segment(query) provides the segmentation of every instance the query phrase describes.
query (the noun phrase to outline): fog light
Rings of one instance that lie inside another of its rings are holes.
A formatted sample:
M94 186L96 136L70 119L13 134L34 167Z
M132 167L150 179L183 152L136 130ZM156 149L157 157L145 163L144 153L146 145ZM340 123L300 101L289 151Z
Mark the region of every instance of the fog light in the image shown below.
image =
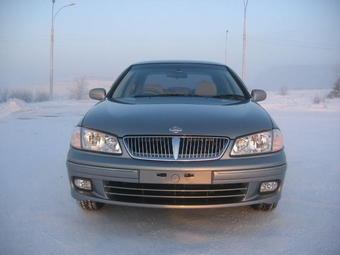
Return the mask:
M92 190L92 185L90 180L80 179L76 178L78 179L74 179L74 184L77 188L85 190Z
M265 182L261 183L260 189L260 193L264 193L273 192L277 190L278 186L278 182L274 181L270 181L272 182Z

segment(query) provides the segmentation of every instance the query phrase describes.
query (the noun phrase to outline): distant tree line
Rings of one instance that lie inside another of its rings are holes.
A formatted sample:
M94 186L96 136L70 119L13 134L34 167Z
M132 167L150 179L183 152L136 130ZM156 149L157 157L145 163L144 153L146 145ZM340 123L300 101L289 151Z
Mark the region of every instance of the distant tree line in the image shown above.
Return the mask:
M340 79L339 77L335 83L334 82L333 90L329 93L327 97L330 98L340 98Z
M28 89L13 89L9 90L8 88L2 88L4 89L0 89L0 103L5 102L9 99L14 98L21 100L27 103L39 102L48 101L49 99L49 95L47 92L38 90L34 92L32 90Z
M50 96L48 92L41 90L32 91L31 89L25 88L16 89L0 88L0 103L6 102L8 99L15 98L23 101L27 103L39 102L48 101L50 100ZM70 99L79 100L88 99L88 85L85 76L75 79L73 86L69 90L68 96Z

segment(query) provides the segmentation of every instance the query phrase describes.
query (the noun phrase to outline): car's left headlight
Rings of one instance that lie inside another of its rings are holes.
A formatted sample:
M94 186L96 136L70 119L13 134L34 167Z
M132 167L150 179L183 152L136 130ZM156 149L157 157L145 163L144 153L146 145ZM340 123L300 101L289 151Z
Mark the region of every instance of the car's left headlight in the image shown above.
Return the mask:
M246 155L251 154L266 153L278 151L283 148L283 137L281 131L277 129L274 129L269 131L253 134L239 138L235 142L231 152L231 156Z
M117 154L121 154L122 152L117 138L114 136L97 131L85 128L76 127L72 133L71 141L71 145L77 149L81 149L101 152Z

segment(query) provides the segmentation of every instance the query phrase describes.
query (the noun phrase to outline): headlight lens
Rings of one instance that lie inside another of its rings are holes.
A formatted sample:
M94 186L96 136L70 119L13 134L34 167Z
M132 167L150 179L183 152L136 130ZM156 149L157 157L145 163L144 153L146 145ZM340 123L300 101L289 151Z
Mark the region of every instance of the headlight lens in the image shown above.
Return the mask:
M122 152L117 138L113 136L93 130L88 129L84 128L77 127L73 130L71 141L71 145L76 148L81 149L104 152L108 153L121 154Z
M280 150L283 148L283 139L281 131L275 128L274 130L258 133L239 138L235 142L231 154L232 156L243 155L253 154L264 153L272 152Z

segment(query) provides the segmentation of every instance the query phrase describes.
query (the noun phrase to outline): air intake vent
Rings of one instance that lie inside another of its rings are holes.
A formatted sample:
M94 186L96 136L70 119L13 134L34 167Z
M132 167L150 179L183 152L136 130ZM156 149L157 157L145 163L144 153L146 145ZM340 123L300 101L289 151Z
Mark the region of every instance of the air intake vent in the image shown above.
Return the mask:
M171 184L150 184L132 183L112 182L108 182L103 186L106 192L106 196L111 200L129 203L142 204L173 205L192 205L196 206L203 205L213 205L235 203L240 202L245 198L248 187L248 183L226 184L193 185Z

